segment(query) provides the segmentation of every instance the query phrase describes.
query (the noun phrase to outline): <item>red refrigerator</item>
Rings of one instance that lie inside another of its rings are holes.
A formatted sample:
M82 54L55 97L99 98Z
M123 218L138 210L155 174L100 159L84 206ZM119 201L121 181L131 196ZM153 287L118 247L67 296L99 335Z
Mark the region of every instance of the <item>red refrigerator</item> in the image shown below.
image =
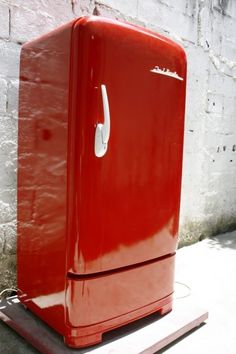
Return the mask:
M163 314L171 310L172 303L174 267L178 228L181 182L186 78L186 57L183 49L171 40L140 27L99 17L92 16L79 18L23 46L21 54L20 79L18 175L18 294L21 302L63 336L68 346L81 347L100 342L105 332L157 311Z

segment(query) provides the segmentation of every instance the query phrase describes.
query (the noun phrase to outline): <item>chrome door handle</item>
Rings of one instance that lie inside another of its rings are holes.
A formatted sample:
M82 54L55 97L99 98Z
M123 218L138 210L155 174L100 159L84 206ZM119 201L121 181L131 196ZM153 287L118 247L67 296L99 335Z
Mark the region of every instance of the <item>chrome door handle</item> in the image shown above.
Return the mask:
M101 85L101 89L103 106L104 120L104 124L99 123L96 127L95 134L95 140L94 149L96 157L100 157L104 156L106 152L108 147L108 143L110 135L110 116L109 105L106 87L105 85Z

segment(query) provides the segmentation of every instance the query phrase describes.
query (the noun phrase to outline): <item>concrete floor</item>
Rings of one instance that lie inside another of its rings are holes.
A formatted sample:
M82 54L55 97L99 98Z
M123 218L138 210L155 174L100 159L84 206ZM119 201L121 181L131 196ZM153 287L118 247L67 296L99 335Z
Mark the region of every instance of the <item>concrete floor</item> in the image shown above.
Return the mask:
M159 353L172 354L236 354L236 337L235 333L236 323L236 231L217 236L211 239L207 239L191 246L180 249L177 254L176 275L176 280L187 285L191 290L191 296L198 305L208 310L209 316L207 323ZM187 295L189 290L183 285L176 283L176 287L177 293L182 288L183 295ZM181 301L181 299L176 299L176 301Z
M186 301L187 296L198 305L209 311L209 318L205 324L158 352L168 354L236 354L236 338L235 334L236 316L236 282L235 278L236 270L236 231L208 239L200 242L194 245L182 248L177 252L176 275L175 289L176 289L175 301ZM0 322L0 354L21 354L39 353L15 333L4 324Z

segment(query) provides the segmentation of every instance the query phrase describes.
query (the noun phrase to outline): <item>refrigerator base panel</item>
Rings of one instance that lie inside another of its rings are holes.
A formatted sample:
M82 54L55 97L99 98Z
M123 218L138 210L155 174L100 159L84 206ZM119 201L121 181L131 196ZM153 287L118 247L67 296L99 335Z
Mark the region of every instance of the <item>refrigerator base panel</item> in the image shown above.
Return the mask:
M70 347L77 348L81 348L97 344L102 342L104 333L111 330L129 323L151 314L157 311L160 315L164 315L168 313L172 310L172 294L164 299L156 302L141 309L135 311L131 314L125 315L118 318L107 321L107 322L92 326L77 328L70 328L72 335L64 336L64 342ZM84 333L84 335L80 334Z
M165 316L160 318L157 314L153 314L147 317L111 332L104 337L102 343L92 348L88 349L90 354L107 353L123 353L127 352L127 348L134 353L155 353L176 340L194 328L196 328L208 318L208 312L200 308L190 296L174 303L173 310ZM85 349L74 349L66 347L63 343L62 337L43 322L30 311L27 311L19 302L19 298L15 297L3 299L1 303L0 316L0 321L2 321L37 349L40 353L47 354L80 354L87 352ZM18 341L15 335L13 340ZM22 341L19 341L19 345L22 345Z

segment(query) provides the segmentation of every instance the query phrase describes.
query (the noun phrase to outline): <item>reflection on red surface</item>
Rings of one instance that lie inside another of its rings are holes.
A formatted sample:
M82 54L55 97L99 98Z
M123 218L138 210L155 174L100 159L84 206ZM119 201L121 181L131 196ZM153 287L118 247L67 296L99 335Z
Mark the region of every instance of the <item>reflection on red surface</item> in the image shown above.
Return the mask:
M173 261L168 261L175 252L178 228L182 161L186 75L186 59L183 50L170 40L135 26L96 17L84 17L23 46L21 59L18 190L18 283L20 292L30 308L53 327L66 337L67 343L72 346L84 346L100 340L102 332L167 306L171 307L171 294L173 290ZM111 122L110 138L107 151L103 157L95 157L94 148L95 130L98 123L103 123L104 119L101 91L101 85L105 85L108 94ZM104 296L100 289L104 286L110 289L104 316L99 304ZM142 298L136 301L133 294L146 286ZM112 294L119 294L121 280L125 290L129 284L129 291L121 292L117 301ZM145 276L133 286L133 282L142 271ZM89 322L89 310L97 320ZM96 321L102 322L97 336ZM75 280L67 280L68 273L74 276ZM156 66L160 67L161 72L152 72ZM161 264L163 257L166 261L164 269ZM119 320L110 323L115 315ZM121 270L128 266L126 273ZM153 284L158 276L158 284ZM132 302L132 309L127 305ZM102 282L100 274L104 274Z

